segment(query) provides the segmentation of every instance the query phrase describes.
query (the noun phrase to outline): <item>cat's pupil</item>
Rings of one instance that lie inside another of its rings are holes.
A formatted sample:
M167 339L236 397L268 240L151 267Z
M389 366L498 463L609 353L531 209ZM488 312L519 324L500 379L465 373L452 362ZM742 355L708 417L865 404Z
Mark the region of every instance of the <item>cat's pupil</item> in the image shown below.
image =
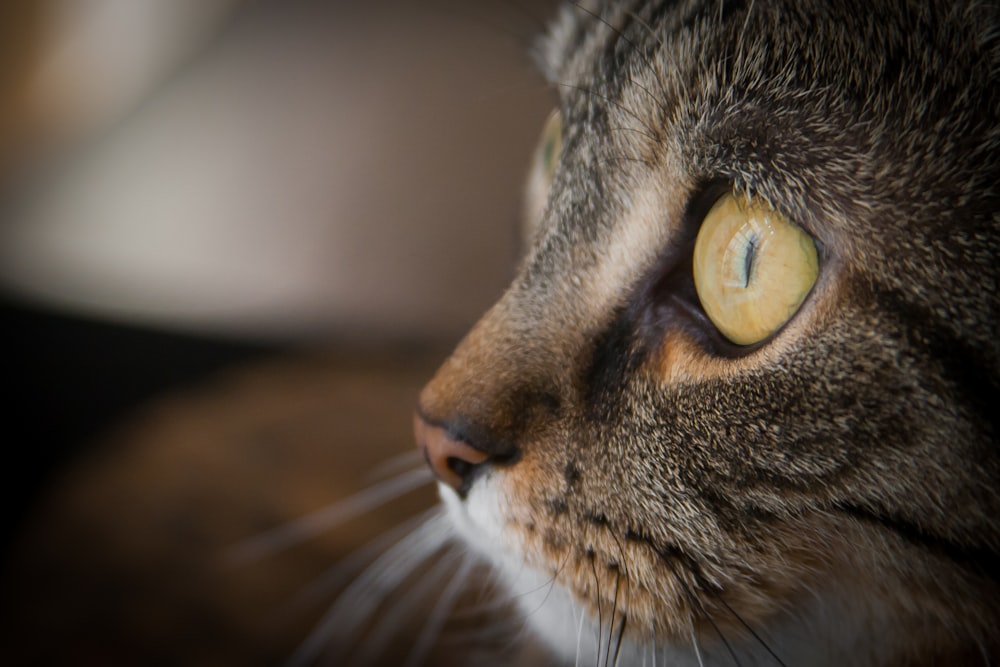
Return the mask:
M752 232L746 242L745 250L743 271L745 280L744 287L749 287L752 273L757 253L758 244L759 240L756 234Z

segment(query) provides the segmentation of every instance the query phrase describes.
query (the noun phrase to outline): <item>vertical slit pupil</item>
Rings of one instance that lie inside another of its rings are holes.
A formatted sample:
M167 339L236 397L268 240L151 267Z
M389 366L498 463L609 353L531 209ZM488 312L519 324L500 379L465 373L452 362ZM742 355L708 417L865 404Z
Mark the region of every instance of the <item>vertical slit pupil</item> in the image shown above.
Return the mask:
M758 246L758 238L755 233L749 236L744 257L744 272L745 282L744 287L748 289L751 278Z

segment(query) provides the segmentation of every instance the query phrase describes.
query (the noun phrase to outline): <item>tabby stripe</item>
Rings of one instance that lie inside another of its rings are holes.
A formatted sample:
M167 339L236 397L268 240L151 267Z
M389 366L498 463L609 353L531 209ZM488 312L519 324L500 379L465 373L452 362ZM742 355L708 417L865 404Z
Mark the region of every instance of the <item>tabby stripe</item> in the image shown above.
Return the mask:
M887 514L871 508L850 503L836 503L834 509L857 520L884 528L901 537L911 544L972 571L981 576L1000 581L1000 554L989 548L965 546L948 539L928 533L919 526L905 519Z
M987 357L981 350L976 350L966 341L962 339L936 317L929 308L908 302L898 290L884 289L875 293L875 298L883 308L895 314L906 326L905 339L909 346L922 351L925 357L938 361L941 365L942 374L950 386L959 396L960 405L969 407L979 419L978 425L985 431L985 441L995 443L1000 430L1000 411L996 410L1000 402L1000 379L996 375L997 369L984 365L983 359Z

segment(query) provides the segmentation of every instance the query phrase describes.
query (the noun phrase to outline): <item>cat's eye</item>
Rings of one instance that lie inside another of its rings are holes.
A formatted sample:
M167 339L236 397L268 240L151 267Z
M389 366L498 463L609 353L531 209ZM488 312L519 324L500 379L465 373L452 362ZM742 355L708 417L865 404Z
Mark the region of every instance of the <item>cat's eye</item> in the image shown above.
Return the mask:
M695 244L693 260L694 281L700 303L711 321L726 338L737 345L750 345L763 341L783 326L795 314L816 281L818 273L818 256L815 242L805 231L761 200L726 194L715 203L702 222Z
M561 114L557 110L552 112L548 118L543 130L539 150L538 158L545 180L551 182L561 152L562 134L562 127Z
M523 236L527 241L532 238L540 223L549 194L555 172L561 156L562 146L562 121L560 112L556 110L549 115L538 143L527 183Z

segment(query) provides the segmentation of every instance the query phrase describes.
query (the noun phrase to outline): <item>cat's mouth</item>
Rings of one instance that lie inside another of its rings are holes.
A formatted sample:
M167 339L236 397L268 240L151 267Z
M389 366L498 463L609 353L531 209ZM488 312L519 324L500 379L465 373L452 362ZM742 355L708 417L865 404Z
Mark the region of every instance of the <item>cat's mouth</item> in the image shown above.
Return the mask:
M550 620L536 623L535 617L549 619L553 616L575 619L577 624L590 623L604 635L619 635L640 645L655 638L688 647L692 636L710 638L720 633L727 637L746 637L749 628L768 627L800 597L802 582L813 580L822 567L811 551L816 545L812 539L794 539L810 532L792 527L775 527L775 542L782 541L783 569L765 566L765 558L775 556L747 551L742 564L712 562L703 555L696 555L682 547L624 527L605 515L571 506L537 511L538 499L525 494L512 470L493 470L478 479L464 499L449 486L440 484L441 497L453 522L464 541L492 565L506 583L511 596L543 637L552 632ZM777 578L760 574L783 571L790 576ZM561 640L550 638L554 646Z
M462 538L500 573L517 603L535 613L547 604L568 605L574 618L599 619L606 632L611 624L628 635L644 638L655 636L689 636L694 612L690 591L705 585L694 573L693 561L675 547L658 549L649 537L627 532L619 533L603 518L593 514L581 522L567 515L556 522L536 516L509 491L504 471L493 471L477 480L464 499L448 484L439 484L440 494L450 517ZM663 585L664 573L672 584Z

